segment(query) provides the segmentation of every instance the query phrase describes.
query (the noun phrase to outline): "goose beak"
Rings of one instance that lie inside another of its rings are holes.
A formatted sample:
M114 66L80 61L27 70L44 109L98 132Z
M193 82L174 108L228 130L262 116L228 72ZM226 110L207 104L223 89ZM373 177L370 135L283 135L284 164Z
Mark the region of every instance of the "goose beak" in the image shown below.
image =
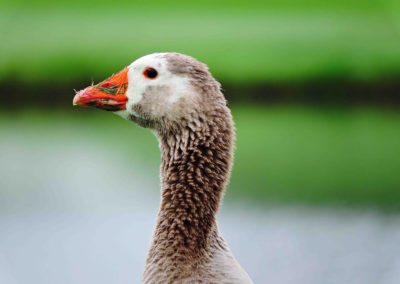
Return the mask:
M117 111L126 109L126 103L128 99L126 95L126 91L128 86L128 81L127 77L128 73L128 67L118 73L113 75L99 84L90 86L76 93L75 97L73 99L73 105L94 107L108 111Z

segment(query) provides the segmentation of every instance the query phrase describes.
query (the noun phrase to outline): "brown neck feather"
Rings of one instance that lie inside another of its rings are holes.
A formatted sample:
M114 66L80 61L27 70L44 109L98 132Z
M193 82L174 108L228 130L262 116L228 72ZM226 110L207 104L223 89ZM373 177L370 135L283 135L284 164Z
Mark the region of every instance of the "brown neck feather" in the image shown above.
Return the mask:
M203 257L210 254L210 245L214 245L218 236L215 218L223 192L230 173L234 138L233 123L229 109L225 105L219 108L202 115L193 115L190 120L179 122L179 127L172 127L170 132L159 133L160 145L162 153L161 173L162 177L162 200L157 222L153 243L148 256L145 277L174 267L181 270L178 274L182 276L182 269L192 269L201 262Z

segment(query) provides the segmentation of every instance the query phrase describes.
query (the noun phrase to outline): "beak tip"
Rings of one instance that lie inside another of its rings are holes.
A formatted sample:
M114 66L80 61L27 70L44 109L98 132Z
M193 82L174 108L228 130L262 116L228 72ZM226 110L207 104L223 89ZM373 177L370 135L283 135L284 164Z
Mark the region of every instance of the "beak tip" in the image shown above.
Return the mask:
M80 92L77 92L74 97L73 100L72 104L73 106L77 106L79 105L80 97L81 99Z

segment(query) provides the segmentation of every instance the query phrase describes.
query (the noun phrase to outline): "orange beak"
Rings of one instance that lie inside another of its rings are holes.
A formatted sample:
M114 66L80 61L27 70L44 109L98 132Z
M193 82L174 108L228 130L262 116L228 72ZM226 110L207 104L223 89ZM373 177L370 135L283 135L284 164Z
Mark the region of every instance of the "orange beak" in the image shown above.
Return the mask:
M103 109L109 111L117 111L126 109L126 103L128 99L125 93L127 89L128 85L128 67L118 73L113 75L104 81L96 85L90 86L76 93L76 94L73 100L73 105L85 106L89 106L98 108Z

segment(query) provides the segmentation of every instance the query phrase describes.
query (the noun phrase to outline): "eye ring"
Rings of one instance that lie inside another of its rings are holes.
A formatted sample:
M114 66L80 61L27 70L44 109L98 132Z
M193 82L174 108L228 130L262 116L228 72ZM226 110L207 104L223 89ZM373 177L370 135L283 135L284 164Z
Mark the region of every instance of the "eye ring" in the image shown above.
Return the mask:
M151 67L147 67L143 72L143 74L146 78L151 79L155 79L158 75L158 71L155 69Z

